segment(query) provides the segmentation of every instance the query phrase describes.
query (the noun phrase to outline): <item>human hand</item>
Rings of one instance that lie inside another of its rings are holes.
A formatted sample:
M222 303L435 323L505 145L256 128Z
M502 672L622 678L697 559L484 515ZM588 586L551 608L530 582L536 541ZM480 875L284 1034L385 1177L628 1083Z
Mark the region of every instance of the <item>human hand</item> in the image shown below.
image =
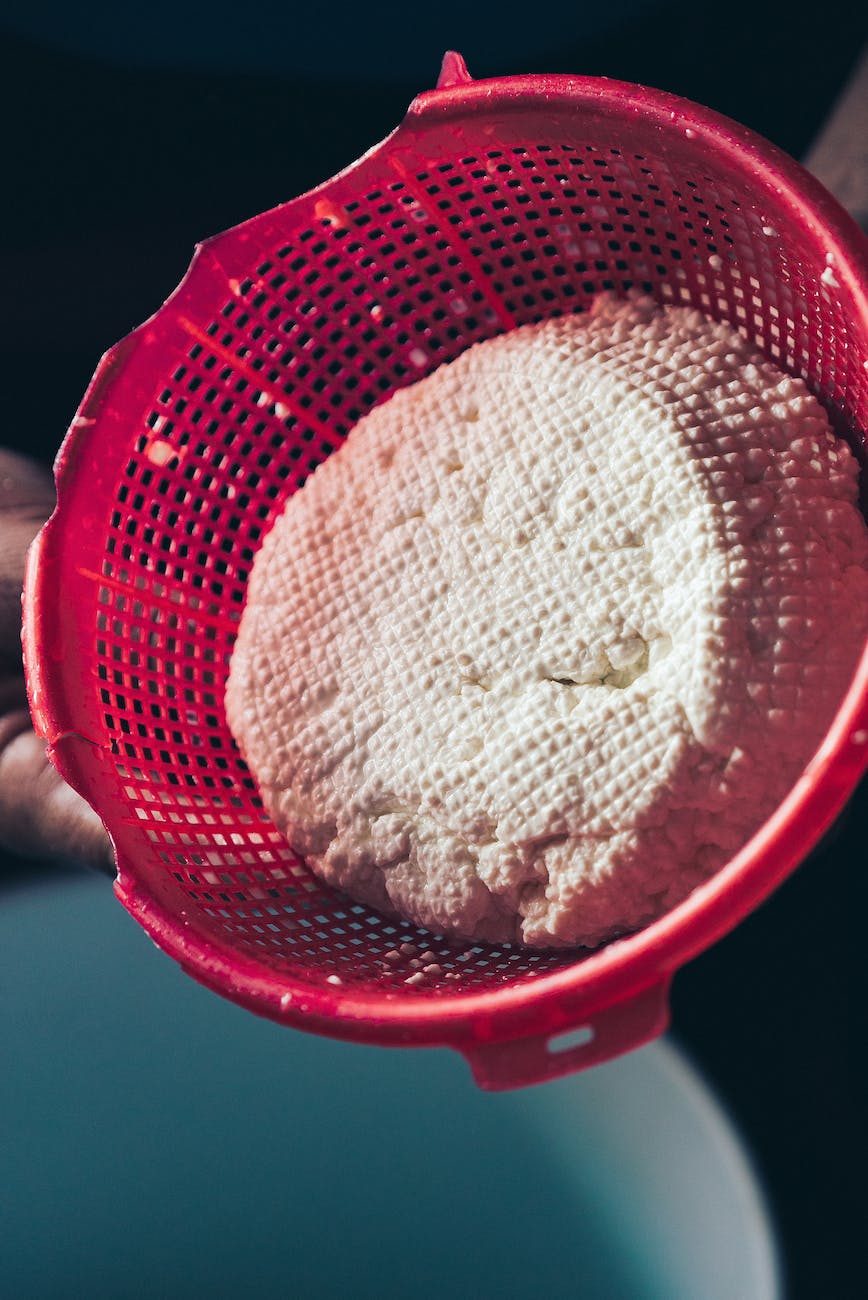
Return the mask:
M77 859L113 875L114 861L107 833L93 810L57 773L46 756L46 745L33 731L25 693L21 644L21 598L27 548L55 506L55 495L51 476L37 464L10 451L0 450L0 846L24 857Z

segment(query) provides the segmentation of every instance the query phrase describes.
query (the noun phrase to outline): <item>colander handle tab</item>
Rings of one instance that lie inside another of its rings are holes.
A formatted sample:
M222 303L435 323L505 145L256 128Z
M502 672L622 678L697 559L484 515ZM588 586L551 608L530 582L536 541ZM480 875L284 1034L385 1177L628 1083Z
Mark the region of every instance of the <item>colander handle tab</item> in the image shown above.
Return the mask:
M458 86L469 84L473 79L468 71L466 63L462 55L455 50L447 50L443 57L436 86L436 90L443 90Z
M666 977L623 1000L594 1013L583 1020L545 1033L489 1043L478 1043L461 1049L471 1068L475 1082L484 1090L505 1090L544 1082L594 1066L632 1050L659 1036L669 1025L669 995L671 976Z

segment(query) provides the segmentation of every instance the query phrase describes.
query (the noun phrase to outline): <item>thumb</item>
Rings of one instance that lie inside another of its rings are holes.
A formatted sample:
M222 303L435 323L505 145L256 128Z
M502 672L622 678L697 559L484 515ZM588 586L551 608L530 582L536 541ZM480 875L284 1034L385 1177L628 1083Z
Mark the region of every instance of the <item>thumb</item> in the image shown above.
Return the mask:
M0 844L22 856L31 857L76 859L112 875L116 867L109 839L99 818L82 797L63 781L48 759L45 744L33 731L26 710L5 715L0 724Z

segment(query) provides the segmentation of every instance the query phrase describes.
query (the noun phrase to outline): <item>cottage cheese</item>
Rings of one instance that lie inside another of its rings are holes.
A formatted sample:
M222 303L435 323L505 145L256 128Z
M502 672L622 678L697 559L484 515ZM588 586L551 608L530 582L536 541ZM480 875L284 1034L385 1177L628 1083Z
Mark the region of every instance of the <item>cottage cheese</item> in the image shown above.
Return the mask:
M857 464L803 384L779 372L736 332L689 309L601 297L589 313L521 328L478 345L371 412L287 505L256 557L226 695L228 720L276 825L318 874L364 901L445 934L538 946L593 945L656 918L727 861L777 805L817 746L847 685L868 631L868 532L856 506Z

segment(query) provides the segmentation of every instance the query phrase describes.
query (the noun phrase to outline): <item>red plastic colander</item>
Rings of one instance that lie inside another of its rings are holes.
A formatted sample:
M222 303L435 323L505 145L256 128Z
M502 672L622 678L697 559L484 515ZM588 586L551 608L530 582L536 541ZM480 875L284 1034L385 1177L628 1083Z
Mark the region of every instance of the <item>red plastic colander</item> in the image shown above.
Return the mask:
M840 810L868 761L868 651L820 749L784 803L730 864L661 921L589 955L449 943L355 903L313 878L269 821L226 726L223 693L253 556L282 505L370 408L479 340L520 324L581 309L601 290L643 289L665 303L688 303L737 327L779 365L804 377L857 449L868 423L868 242L825 190L788 157L741 126L679 97L590 76L521 76L472 82L459 56L448 54L437 89L420 95L389 138L326 184L201 245L183 283L158 313L104 356L57 458L58 507L32 549L25 592L25 656L33 718L60 772L99 811L117 848L117 896L155 941L200 982L259 1013L316 1032L382 1044L449 1045L465 1053L481 1086L498 1088L538 1081L604 1060L663 1030L672 971L732 927L791 871Z

